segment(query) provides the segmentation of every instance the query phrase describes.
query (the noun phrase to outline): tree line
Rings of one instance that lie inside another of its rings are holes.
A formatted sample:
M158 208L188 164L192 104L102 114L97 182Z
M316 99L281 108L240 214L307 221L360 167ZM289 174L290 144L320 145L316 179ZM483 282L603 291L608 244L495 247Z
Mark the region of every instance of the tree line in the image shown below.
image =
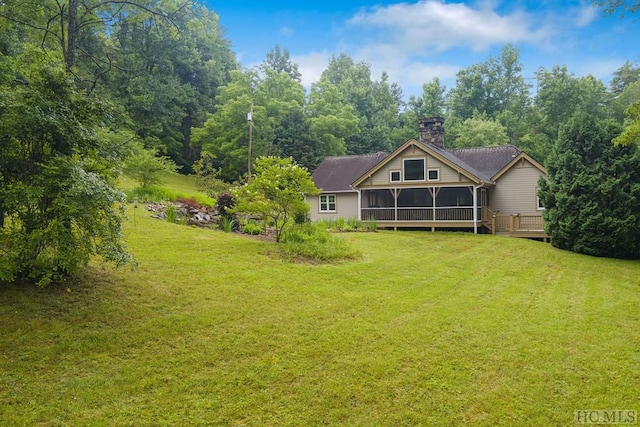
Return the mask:
M619 67L608 86L593 76L576 76L563 65L537 70L533 81L525 79L517 48L506 44L499 55L459 71L454 88L446 88L437 77L423 85L423 94L404 100L402 89L385 74L373 76L369 65L342 54L331 57L319 80L306 91L288 50L276 45L257 68L242 69L224 35L218 15L195 0L1 0L0 5L0 215L0 280L24 277L44 283L69 273L96 253L117 263L130 262L121 234L121 217L115 206L122 196L112 188L121 172L150 165L155 158L166 167L170 159L183 174L205 169L225 182L243 181L247 172L249 126L253 125L253 156L289 157L311 170L326 156L389 151L416 135L420 116L446 116L446 140L449 147L506 144L514 144L545 164L562 127L578 112L623 124L626 110L631 120L620 137L632 141L637 136L640 67L630 61ZM251 124L246 118L252 108Z

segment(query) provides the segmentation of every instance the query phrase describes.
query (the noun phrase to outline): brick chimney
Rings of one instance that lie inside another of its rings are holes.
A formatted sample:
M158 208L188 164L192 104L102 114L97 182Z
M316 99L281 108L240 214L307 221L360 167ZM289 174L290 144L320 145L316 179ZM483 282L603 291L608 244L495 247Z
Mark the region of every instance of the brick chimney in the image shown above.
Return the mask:
M419 131L420 135L419 138L420 142L433 144L440 148L444 148L444 117L429 117L419 119Z

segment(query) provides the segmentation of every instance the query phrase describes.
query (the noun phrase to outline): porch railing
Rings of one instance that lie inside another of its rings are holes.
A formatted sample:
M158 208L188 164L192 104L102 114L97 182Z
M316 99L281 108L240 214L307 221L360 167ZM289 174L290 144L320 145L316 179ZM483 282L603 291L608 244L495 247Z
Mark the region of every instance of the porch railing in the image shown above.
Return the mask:
M483 207L482 218L483 224L493 233L509 233L538 232L545 235L543 219L541 214L500 214L496 211L494 211L487 207Z
M473 207L422 207L418 208L414 207L387 207L383 208L361 208L362 220L391 221L438 221L442 222L447 221L473 221Z

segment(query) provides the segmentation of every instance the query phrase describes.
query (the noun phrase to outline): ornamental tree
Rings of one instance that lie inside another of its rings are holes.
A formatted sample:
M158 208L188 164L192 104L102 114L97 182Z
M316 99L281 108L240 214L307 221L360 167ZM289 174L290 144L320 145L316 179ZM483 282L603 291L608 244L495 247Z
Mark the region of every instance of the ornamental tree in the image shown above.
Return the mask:
M640 258L640 154L636 145L624 146L612 144L612 140L620 131L619 125L611 121L598 120L584 113L578 113L561 128L559 136L547 161L548 177L539 181L539 196L545 208L543 214L546 231L551 237L553 246L589 255L622 258Z
M305 195L316 195L320 192L315 186L308 171L294 162L292 158L279 158L270 156L258 158L255 163L255 176L249 183L237 190L237 204L236 212L257 214L271 221L275 227L276 233L276 242L280 241L283 230L295 215L310 210L305 200Z
M102 118L110 114L109 108L102 102L77 90L61 65L47 64L43 61L32 61L25 57L27 63L15 61L16 74L20 73L22 80L0 81L0 142L2 146L0 155L0 281L26 280L45 285L73 273L78 267L87 263L95 255L118 264L124 264L131 261L122 236L122 210L125 195L109 186L108 180L117 162L118 148L98 136L103 125Z

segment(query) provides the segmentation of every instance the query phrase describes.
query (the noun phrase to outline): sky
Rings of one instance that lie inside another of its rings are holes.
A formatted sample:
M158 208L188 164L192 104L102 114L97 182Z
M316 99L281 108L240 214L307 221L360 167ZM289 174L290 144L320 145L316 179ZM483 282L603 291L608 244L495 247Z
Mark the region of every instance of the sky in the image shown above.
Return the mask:
M491 56L498 57L506 43L519 49L524 76L533 85L535 72L542 67L549 70L556 65L565 65L576 77L591 74L608 84L613 72L628 60L637 65L640 61L640 15L621 17L606 14L593 6L592 1L528 0L503 1L497 0L459 1L441 0L400 1L376 0L204 0L207 6L218 14L224 33L243 67L250 68L261 63L276 44L289 50L292 61L298 64L305 88L317 81L333 55L345 53L357 62L363 61L370 65L373 79L378 81L383 71L387 73L391 82L397 82L403 90L405 98L422 95L422 85L437 77L448 88L455 86L457 72L474 64L484 62Z

